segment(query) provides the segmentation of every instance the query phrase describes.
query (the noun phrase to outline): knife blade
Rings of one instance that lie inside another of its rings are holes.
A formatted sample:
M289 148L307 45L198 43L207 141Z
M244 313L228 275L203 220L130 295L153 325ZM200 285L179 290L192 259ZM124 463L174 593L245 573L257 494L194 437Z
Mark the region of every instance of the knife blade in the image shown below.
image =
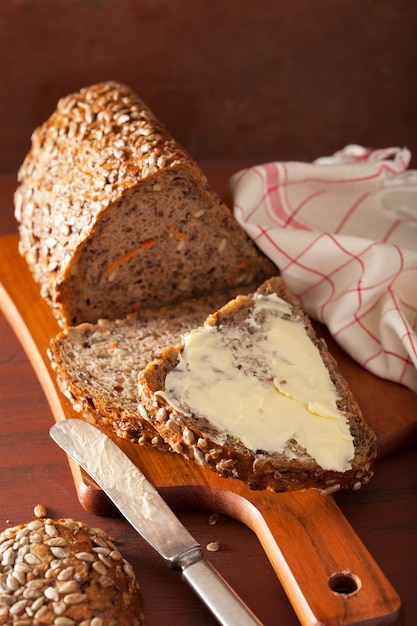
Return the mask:
M103 490L131 525L162 557L170 567L181 571L182 577L210 610L219 623L225 626L261 626L261 623L212 565L203 558L203 549L179 520L157 491L140 470L118 446L111 438L94 426L80 419L73 418L58 422L50 428L50 435L55 442L86 471Z

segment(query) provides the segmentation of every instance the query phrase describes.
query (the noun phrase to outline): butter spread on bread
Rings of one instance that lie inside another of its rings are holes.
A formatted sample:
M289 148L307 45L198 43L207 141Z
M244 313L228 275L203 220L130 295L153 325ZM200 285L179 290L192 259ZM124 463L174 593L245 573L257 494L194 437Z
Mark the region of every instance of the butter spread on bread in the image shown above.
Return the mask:
M317 337L309 319L288 292L282 278L276 277L267 281L253 294L237 297L209 317L204 326L187 335L181 344L166 349L139 374L139 397L153 426L170 446L185 457L226 477L233 477L245 481L251 488L281 491L315 487L329 493L341 489L357 489L371 478L376 451L375 435L363 419L360 409L324 342Z
M259 295L254 298L254 307L240 325L224 327L208 324L184 337L184 347L179 354L178 363L165 377L165 390L156 392L175 408L196 415L204 416L219 429L223 441L227 433L239 439L249 449L283 452L287 441L294 438L323 469L344 471L350 468L354 452L353 441L346 418L337 408L337 392L318 350L309 337L303 325L291 316L291 306L275 294Z

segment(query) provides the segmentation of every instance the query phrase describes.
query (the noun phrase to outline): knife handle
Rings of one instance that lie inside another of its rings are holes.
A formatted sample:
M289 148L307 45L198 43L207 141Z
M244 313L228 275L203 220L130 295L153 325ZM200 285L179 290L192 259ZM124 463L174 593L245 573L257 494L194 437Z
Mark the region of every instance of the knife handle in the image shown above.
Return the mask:
M221 625L228 626L262 626L261 623L233 590L209 562L204 560L199 560L182 570L182 577L191 587L194 591L210 610Z

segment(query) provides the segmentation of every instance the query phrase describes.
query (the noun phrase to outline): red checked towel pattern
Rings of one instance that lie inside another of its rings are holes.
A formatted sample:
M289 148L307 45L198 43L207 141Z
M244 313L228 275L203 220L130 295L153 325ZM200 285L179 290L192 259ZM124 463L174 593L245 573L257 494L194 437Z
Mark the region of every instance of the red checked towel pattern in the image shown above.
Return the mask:
M407 149L368 150L359 146L348 146L333 156L319 159L314 163L278 162L264 164L238 172L231 179L235 217L250 236L278 267L292 293L297 296L303 308L312 318L325 323L336 340L355 360L378 376L403 384L417 391L417 170L407 170L411 156Z

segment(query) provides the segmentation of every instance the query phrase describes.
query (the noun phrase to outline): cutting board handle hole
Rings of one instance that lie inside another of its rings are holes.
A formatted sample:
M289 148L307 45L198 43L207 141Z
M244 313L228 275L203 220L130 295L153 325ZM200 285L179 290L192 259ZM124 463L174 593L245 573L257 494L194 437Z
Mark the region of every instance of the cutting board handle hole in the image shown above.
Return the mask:
M329 579L328 584L330 589L335 593L342 595L351 595L358 592L361 586L361 582L359 578L350 572L341 572L333 574Z

